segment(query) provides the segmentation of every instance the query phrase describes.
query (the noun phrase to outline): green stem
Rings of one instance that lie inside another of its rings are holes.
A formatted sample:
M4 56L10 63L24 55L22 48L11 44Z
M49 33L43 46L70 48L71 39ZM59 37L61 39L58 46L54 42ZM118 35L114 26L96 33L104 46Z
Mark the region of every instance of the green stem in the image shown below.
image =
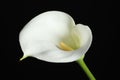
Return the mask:
M84 59L84 57L82 58L77 61L86 74L90 80L96 80L92 73L91 73L89 69L85 63L83 59Z

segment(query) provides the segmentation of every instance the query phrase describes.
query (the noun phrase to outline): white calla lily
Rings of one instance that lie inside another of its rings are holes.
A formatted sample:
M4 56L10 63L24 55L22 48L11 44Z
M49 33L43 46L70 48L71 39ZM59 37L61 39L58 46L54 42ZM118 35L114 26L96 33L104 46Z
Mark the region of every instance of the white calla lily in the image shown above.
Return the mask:
M25 26L20 33L19 38L20 43L22 50L24 53L23 58L21 58L21 60L27 56L32 56L38 59L43 60L49 62L51 62L62 63L75 61L82 57L88 50L91 44L92 40L92 34L90 29L88 26L80 24L75 25L75 23L71 16L63 12L57 11L49 11L41 14L34 18L26 25Z
M63 12L57 11L49 11L44 13L43 13L34 18L26 25L25 26L20 33L19 38L20 43L22 50L24 54L22 58L19 60L22 60L27 57L30 56L32 56L38 59L49 62L60 63L70 62L78 60L78 62L89 78L91 80L96 80L95 78L88 68L83 59L85 54L88 50L91 44L92 40L92 33L89 27L85 25L79 24L75 25L75 23L71 16Z

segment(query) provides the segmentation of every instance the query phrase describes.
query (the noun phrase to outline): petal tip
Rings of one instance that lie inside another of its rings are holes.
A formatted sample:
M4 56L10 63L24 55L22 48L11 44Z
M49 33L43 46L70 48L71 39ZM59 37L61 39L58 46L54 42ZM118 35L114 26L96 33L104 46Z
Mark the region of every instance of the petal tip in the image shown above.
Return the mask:
M21 61L28 57L29 56L23 56L23 57L18 60Z

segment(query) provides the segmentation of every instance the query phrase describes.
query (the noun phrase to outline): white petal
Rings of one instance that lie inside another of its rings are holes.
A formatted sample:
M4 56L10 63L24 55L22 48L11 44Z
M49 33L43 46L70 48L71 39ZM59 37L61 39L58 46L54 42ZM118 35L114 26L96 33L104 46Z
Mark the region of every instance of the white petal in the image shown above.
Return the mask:
M75 27L75 23L74 22L72 18L67 14L62 12L56 11L48 11L50 12L43 13L39 15L30 21L23 29L20 33L19 39L21 47L24 53L24 56L32 56L38 58L38 59L50 62L58 62L56 63L70 62L74 61L78 59L84 54L85 54L88 49L90 45L92 40L92 36L91 31L88 26L80 25L80 24L76 26L76 28L80 29L81 43L82 43L80 49L73 51L64 51L58 48L57 45L59 45L60 41L66 36L68 36L72 28Z

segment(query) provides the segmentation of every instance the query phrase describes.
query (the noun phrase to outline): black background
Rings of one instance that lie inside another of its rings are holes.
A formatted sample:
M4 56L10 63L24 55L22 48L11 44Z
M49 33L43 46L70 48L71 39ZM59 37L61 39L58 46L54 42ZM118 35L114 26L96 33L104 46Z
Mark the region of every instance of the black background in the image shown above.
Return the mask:
M2 67L3 72L1 73L5 75L4 79L5 78L11 78L17 80L19 79L24 80L24 79L29 80L29 79L34 80L48 80L46 79L53 80L59 79L62 80L69 80L67 79L76 80L88 80L87 76L85 74L82 70L80 66L75 62L58 64L41 61L31 57L29 57L24 60L20 62L19 61L23 54L20 47L18 39L20 30L24 27L24 25L37 15L43 12L51 10L57 10L65 12L71 15L77 24L80 23L88 25L91 29L93 34L93 42L89 50L86 54L85 59L85 61L89 68L92 72L96 78L98 80L114 80L117 76L115 72L115 69L117 65L113 60L113 59L117 53L116 52L116 47L115 47L117 36L118 38L117 31L117 26L115 23L115 14L113 15L114 10L113 6L113 2L109 0L110 1L106 1L96 0L97 1L91 0L71 0L73 1L67 0L63 1L59 0L51 1L53 0L41 0L35 1L37 0L27 0L23 1L4 1L2 9L2 13L4 13L0 16L3 17L3 21L4 26L1 28L5 28L2 33L3 35L2 40L6 42L4 43L3 41L3 45L2 50L5 51L0 53L6 55L1 56L1 60L3 64L1 65Z

